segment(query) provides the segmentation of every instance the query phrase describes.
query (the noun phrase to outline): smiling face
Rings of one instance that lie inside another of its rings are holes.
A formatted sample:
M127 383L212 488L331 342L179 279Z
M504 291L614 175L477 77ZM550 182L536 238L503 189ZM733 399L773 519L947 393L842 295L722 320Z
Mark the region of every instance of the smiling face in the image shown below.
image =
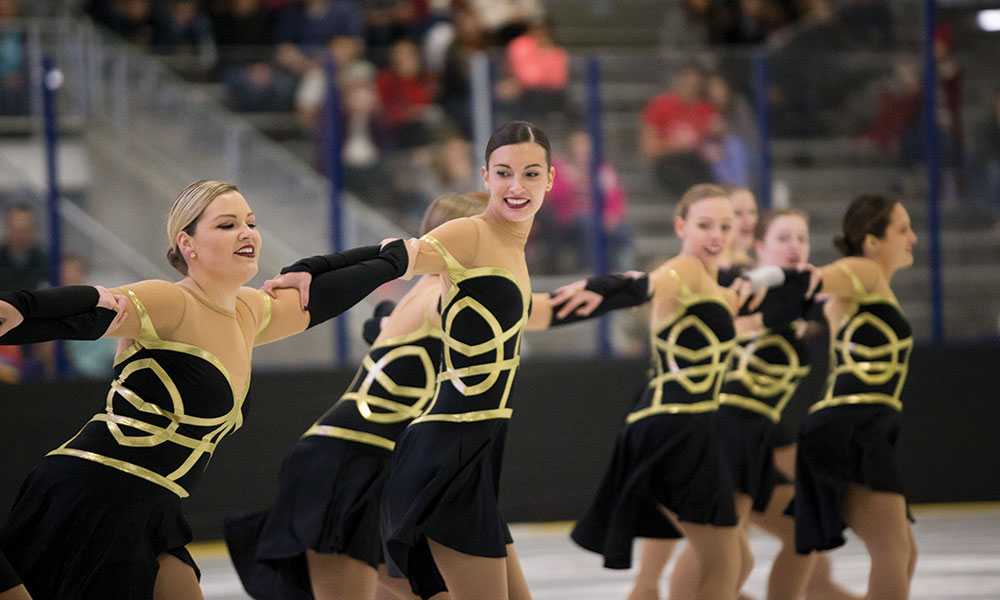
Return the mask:
M482 168L482 175L489 197L488 211L508 221L521 222L531 220L542 205L545 193L551 188L554 176L554 169L549 166L545 150L541 145L531 141L497 147L490 155L488 165Z
M189 266L189 273L194 276L203 275L224 280L232 280L241 285L247 282L257 274L261 237L255 226L255 217L244 197L239 192L231 191L219 195L207 206L197 222L193 235L182 232L178 234L177 243Z
M729 245L733 232L735 219L731 201L723 196L704 198L695 202L688 207L685 217L675 216L675 231L682 240L681 254L694 255L710 268L716 268L724 249Z
M901 268L910 266L914 263L913 247L917 240L917 236L912 229L909 216L902 204L896 203L893 208L890 221L882 238L878 238L870 234L866 237L864 245L864 255L882 264L884 269L890 274Z
M755 250L760 265L773 265L790 269L795 268L800 264L808 261L810 250L810 243L808 225L806 221L802 216L794 214L775 216L768 226L763 239L755 242Z

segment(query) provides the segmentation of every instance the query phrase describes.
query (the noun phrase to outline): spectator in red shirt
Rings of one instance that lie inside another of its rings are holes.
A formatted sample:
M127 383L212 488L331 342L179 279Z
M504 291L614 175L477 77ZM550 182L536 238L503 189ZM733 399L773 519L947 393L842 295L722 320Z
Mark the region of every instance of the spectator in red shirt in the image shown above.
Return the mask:
M676 199L692 185L714 181L712 170L700 151L711 124L718 114L713 105L704 98L702 73L696 65L684 65L675 76L672 89L653 98L644 109L641 120L640 142L643 153L652 161L654 175L661 188Z
M427 145L430 141L428 124L434 117L434 79L424 70L419 49L415 43L407 39L401 39L394 42L390 50L389 63L387 67L379 72L376 81L378 95L382 109L382 117L389 134L391 143L398 148L413 148Z

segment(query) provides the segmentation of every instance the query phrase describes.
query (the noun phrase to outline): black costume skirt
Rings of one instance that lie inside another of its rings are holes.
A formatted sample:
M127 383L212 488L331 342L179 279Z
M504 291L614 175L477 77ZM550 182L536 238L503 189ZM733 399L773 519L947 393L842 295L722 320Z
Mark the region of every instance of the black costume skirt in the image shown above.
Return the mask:
M878 491L903 493L895 455L895 446L902 414L890 406L870 405L840 406L823 409L809 415L804 422L799 438L796 463L795 497L792 506L795 522L797 551L804 554L814 550L828 550L844 544L843 530L847 527L842 518L844 502L850 482L857 483Z
M252 597L271 600L312 599L305 553L307 549L329 554L345 554L375 567L383 561L378 517L379 505L387 473L390 450L333 437L309 436L298 442L281 467L276 498L270 510L225 520L225 538L234 564L245 588Z
M23 484L7 521L0 530L0 546L35 600L91 600L140 600L152 598L160 553L173 554L200 574L185 546L192 540L192 533L180 510L180 498L169 490L132 475L86 460L65 456L43 458Z
M13 568L6 560L3 554L0 552L0 593L11 589L21 584L20 580Z
M433 561L427 542L428 538L464 554L494 558L506 557L506 545L512 543L509 529L499 510L498 497L504 445L508 423L505 418L465 423L437 421L422 422L409 426L399 438L391 462L390 474L384 490L381 511L381 525L385 543L387 567L390 575L408 577L414 592L426 598L447 589Z
M760 414L733 406L721 405L718 411L718 420L721 433L721 446L735 489L752 497L752 509L762 513L769 503L775 486L780 481L773 459L773 434L775 427L774 422Z
M721 452L716 412L691 414L663 414L647 417L626 426L619 435L611 464L589 509L577 523L571 535L580 546L603 555L605 567L615 569L629 568L631 564L632 541L635 537L658 538L679 538L681 534L660 511L659 504L669 509L682 521L719 526L735 526L737 522L733 499L733 485Z

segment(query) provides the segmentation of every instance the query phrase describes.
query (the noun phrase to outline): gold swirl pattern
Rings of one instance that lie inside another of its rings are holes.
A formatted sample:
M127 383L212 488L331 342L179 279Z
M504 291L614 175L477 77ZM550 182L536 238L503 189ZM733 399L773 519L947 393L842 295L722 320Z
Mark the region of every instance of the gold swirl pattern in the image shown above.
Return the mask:
M866 404L882 404L890 406L897 410L902 410L901 393L908 370L908 357L913 345L912 335L901 339L889 324L870 312L862 311L851 316L843 329L843 335L831 340L831 363L833 367L830 372L825 398L810 407L810 413L832 406ZM851 375L867 386L880 386L890 383L895 377L895 384L891 393L867 392L833 396L835 379L842 375ZM853 339L861 327L873 327L886 342L876 346L863 345ZM889 300L870 296L860 303L883 302L898 310L898 306Z
M171 473L164 475L126 461L70 447L74 437L47 455L67 455L93 461L139 477L166 488L183 498L190 493L176 482L187 474L205 454L212 456L219 441L229 433L242 425L242 407L249 385L249 378L241 394L233 390L233 405L230 411L218 417L204 418L185 414L184 402L175 383L163 367L154 358L143 358L126 365L119 376L113 381L107 396L105 412L94 416L90 422L103 422L119 446L152 448L168 442L191 450L183 462ZM116 364L120 364L144 348L176 351L198 357L212 364L223 376L232 388L232 379L219 359L203 349L183 343L160 340L142 303L132 291L126 290L136 307L141 323L140 337L116 358ZM126 384L129 377L142 370L150 370L163 385L171 401L171 410L146 401ZM117 395L140 412L163 418L170 423L165 427L137 419L116 414L114 400ZM213 428L199 438L194 438L177 432L181 425ZM129 435L122 431L122 426L140 431L147 435Z
M735 406L764 415L776 423L780 421L781 415L796 389L801 378L808 374L810 367L800 363L799 354L791 343L782 335L769 332L765 332L749 341L734 346L730 366L724 377L724 383L739 382L747 391L748 395L735 394L723 392L719 394L719 403ZM777 348L786 359L783 363L771 364L759 356L763 349ZM773 405L766 400L777 398Z
M728 312L728 307L716 297L705 295L685 294L677 311L651 330L650 343L655 354L663 358L654 361L657 373L646 385L653 390L653 397L649 406L629 414L625 421L631 423L651 415L665 413L670 414L712 412L718 407L717 397L731 349L736 344L734 339L722 341L709 325L696 315L689 313L691 306L701 303L717 303ZM712 399L686 403L663 403L663 385L669 382L677 383L690 395L701 395L711 392ZM682 334L691 329L696 330L706 340L701 348L689 348L681 345L679 341ZM665 339L658 334L669 328L669 332ZM680 367L679 359L691 364L685 367Z
M452 286L443 302L443 364L437 376L438 391L441 383L448 382L463 396L477 396L485 393L495 386L503 372L509 372L498 408L450 414L432 412L437 395L425 412L412 423L431 421L468 422L500 418L510 418L512 410L506 407L515 372L519 364L519 353L521 337L528 317L528 300L513 274L509 270L499 267L464 268L439 241L428 235L421 238L431 244L443 257L448 267L448 273ZM461 282L478 277L495 276L510 280L522 297L522 313L519 319L505 330L495 315L478 300L468 295L456 300ZM452 333L454 322L460 313L468 310L476 314L488 327L490 334L486 341L471 345L456 338ZM464 367L456 367L454 358L456 354L470 358L483 357L490 362ZM512 357L505 356L505 347L512 338L514 342ZM482 381L472 384L466 383L465 378L486 375Z

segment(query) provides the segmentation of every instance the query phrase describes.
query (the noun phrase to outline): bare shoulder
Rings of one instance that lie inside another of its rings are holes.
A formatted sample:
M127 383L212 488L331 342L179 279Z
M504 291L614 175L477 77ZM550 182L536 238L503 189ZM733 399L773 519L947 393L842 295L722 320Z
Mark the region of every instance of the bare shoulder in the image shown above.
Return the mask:
M175 302L184 296L184 292L181 286L176 283L163 280L156 279L154 280L145 280L128 284L115 288L111 289L112 293L123 294L127 291L131 292L142 302L147 304L152 303L168 303Z
M479 226L474 217L461 217L449 221L439 226L426 235L435 239L460 263L465 265L474 259L479 239Z
M888 281L882 269L877 262L869 258L853 256L841 258L823 269L824 283L824 289L829 288L830 283L840 282L840 287L848 289L854 288L851 275L857 278L857 281L866 292L882 292L888 290ZM849 284L852 288L846 288Z

